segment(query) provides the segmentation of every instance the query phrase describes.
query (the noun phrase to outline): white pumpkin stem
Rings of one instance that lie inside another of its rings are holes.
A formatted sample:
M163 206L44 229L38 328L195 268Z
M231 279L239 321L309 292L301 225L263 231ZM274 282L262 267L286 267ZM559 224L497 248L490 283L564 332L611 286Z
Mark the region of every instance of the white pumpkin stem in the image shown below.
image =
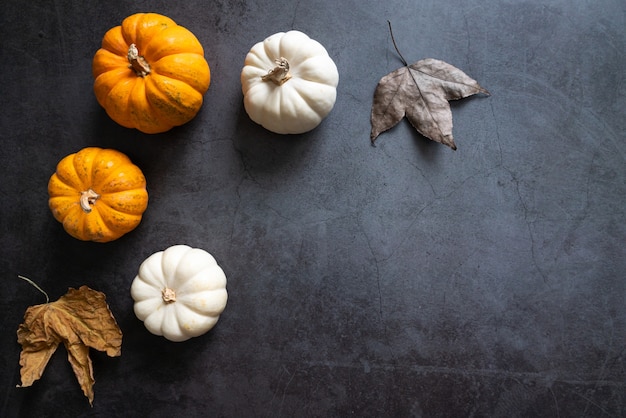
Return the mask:
M165 287L162 291L162 298L165 304L176 302L176 292L172 289Z
M80 205L84 212L88 213L92 211L91 205L95 205L96 200L101 196L95 192L91 189L89 189L81 192Z
M289 71L290 66L286 58L280 57L281 58L274 60L277 65L276 67L268 71L266 75L262 76L262 81L271 81L280 86L290 79L292 77Z
M135 44L131 44L129 47L127 56L129 63L129 68L131 68L135 71L138 76L144 77L149 74L151 71L149 63L146 61L144 57L139 55L139 52Z

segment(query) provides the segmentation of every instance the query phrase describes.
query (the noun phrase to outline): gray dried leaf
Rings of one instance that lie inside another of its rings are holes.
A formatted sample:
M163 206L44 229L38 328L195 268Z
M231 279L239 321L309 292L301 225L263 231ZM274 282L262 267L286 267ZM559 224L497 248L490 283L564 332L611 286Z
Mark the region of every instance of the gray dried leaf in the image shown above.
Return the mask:
M419 133L432 140L456 149L452 132L452 114L448 101L464 98L479 93L489 95L490 93L462 71L446 62L430 58L421 60L409 65L398 51L404 66L384 76L379 82L374 94L371 116L371 132L370 137L372 145L381 133L395 126L405 116Z

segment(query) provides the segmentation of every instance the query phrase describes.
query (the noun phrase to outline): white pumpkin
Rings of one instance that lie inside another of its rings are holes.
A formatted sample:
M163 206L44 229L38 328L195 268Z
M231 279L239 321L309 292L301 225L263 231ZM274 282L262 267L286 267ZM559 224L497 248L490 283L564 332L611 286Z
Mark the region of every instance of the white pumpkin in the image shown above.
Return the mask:
M339 77L336 65L322 45L300 31L293 30L277 33L254 45L246 56L241 75L241 80L245 109L250 118L270 131L281 134L297 134L307 132L318 126L329 113L335 104Z
M199 336L209 331L217 322L227 303L226 279L225 274L212 255L203 250L183 245L175 245L152 255L143 262L131 286L131 295L134 301L134 312L150 332L176 342Z

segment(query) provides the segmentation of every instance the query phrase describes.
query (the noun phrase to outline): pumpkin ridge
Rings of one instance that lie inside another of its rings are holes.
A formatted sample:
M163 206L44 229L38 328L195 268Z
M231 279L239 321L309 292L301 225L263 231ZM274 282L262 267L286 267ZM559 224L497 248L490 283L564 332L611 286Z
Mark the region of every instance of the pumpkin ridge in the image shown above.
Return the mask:
M181 328L180 324L178 320L172 320L172 311L175 318L177 315L178 307L182 305L175 303L168 304L164 303L160 310L165 312L160 316L161 320L158 325L160 335L165 335L172 334L177 335L181 335L185 332ZM152 315L156 312L154 312L150 315Z
M127 165L132 165L132 163L126 155L107 149L99 149L99 150L91 161L90 174L90 181L88 185L90 188L94 188L97 193L105 193L109 190L104 187L111 183L111 178L118 174L121 170L125 170ZM107 164L103 167L104 160Z
M162 299L158 304L159 308L158 309L143 313L145 316L143 320L147 327L149 326L156 331L155 334L158 335L163 335L162 324L165 318L169 315L170 307L168 306L163 306ZM144 305L141 309L146 309Z
M321 121L324 110L319 108L319 101L314 97L310 97L306 92L308 85L312 82L299 78L293 80L289 87L293 90L294 94L288 94L289 100L294 101L298 100L302 103L306 104L306 106L299 105L298 108L307 110L318 116ZM299 110L302 112L304 110Z
M139 13L127 18L132 20L134 24L130 33L129 32L129 37L134 41L127 44L136 43L139 50L145 49L150 42L161 32L169 28L177 26L176 22L166 16L155 13Z
M128 79L120 80L116 85L115 83L104 98L104 102L103 106L107 114L116 122L122 126L129 128L135 128L132 124L132 120L129 116L126 108L129 101L130 93L132 89L137 81L132 79Z
M81 194L80 192L73 182L69 179L64 178L56 172L50 178L48 186L48 190L51 196L68 197L74 197Z
M78 217L79 221L75 224L75 228L70 230L70 234L79 239L85 239L80 237L89 236L94 242L104 242L105 234L101 226L102 224L100 214L95 204L91 212L80 217ZM66 220L71 221L72 219L66 216Z
M163 256L163 252L157 252L148 257L140 266L137 276L142 278L141 281L151 288L160 292L160 290L168 285L168 281L162 271ZM156 297L155 295L150 297Z
M241 79L248 83L252 80L259 78L266 74L273 66L274 62L270 60L268 55L264 53L264 50L259 50L259 48L255 46L250 50L245 59L244 73L248 71L252 73L247 75Z
M83 186L81 181L76 172L73 162L74 155L72 154L62 159L58 164L56 170L54 174L60 181L62 183L79 192Z
M104 48L97 51L92 64L92 73L95 78L107 72L124 70L128 71L127 67L128 61L127 57L121 56L115 52Z
M83 149L73 155L72 164L76 175L80 182L81 187L78 191L82 192L92 187L92 174L94 155L98 152L98 148L90 147Z
M101 194L106 195L111 195L116 193L133 191L135 190L146 189L146 181L139 167L131 169L120 167L113 173L100 181L96 191ZM123 173L123 176L118 175Z
M328 55L326 49L317 41L311 38L307 35L297 30L292 30L283 34L278 40L278 53L291 62L298 63L304 62L309 58L322 55ZM305 49L302 45L306 45Z
M139 77L130 94L128 103L130 116L133 121L133 126L145 133L157 133L167 131L174 126L168 122L161 120L155 115L155 109L151 102L147 99L146 92L147 77L153 77L152 73L146 77Z
M179 126L191 120L197 113L202 105L203 99L202 95L186 83L158 74L154 74L147 82L146 91L146 97L160 117L168 121L173 126Z
M120 232L124 230L124 228L121 228L117 227L111 223L108 219L105 219L105 217L101 216L100 211L108 211L108 209L104 208L105 204L104 204L100 202L98 204L98 209L97 211L99 216L102 221L102 224L108 228L108 229L115 230L118 232Z
M220 314L224 309L225 304L216 305L204 307L199 306L192 301L193 296L179 291L177 294L177 303L184 305L185 308L198 315L203 316L207 315L216 316ZM195 294L205 293L209 293L213 296L219 297L223 294L225 294L224 288L198 292Z
M213 291L225 287L226 283L225 274L216 262L208 266L207 266L187 277L177 287L177 291L181 296L201 291ZM213 280L209 283L204 283L206 277L219 277L219 279Z
M320 118L320 120L324 118L326 114L328 114L334 105L334 101L321 101L302 93L305 89L311 88L309 84L318 84L319 90L328 90L327 96L336 99L336 92L335 88L327 84L320 83L303 79L298 79L298 83L294 83L292 87L308 106L310 110L317 114Z
M329 55L314 55L296 63L292 68L292 73L294 76L307 81L333 87L337 87L338 82L333 75L337 74L336 66ZM320 70L323 67L329 71Z
M141 54L145 56L149 63L153 63L166 56L181 53L194 53L204 57L204 50L201 44L195 35L183 26L175 25L177 26L170 26L157 33L156 32L149 42L144 44Z
M147 207L148 195L145 188L137 188L135 189L129 189L117 192L102 194L100 200L110 209L122 214L131 215L137 215L141 216Z
M139 14L135 14L124 19L119 27L120 27L120 33L126 46L126 51L123 51L124 55L126 53L129 45L137 42L136 36L139 17Z
M142 21L145 16L145 13L136 13L133 15L129 16L122 21L121 28L121 34L123 39L126 44L126 51L122 52L124 56L128 50L128 46L131 44L142 44L141 39L138 39L138 34L143 28Z
M98 149L94 156L90 162L89 172L90 174L90 181L85 185L90 187L88 188L100 189L100 186L102 183L102 178L104 177L99 171L99 166L98 162L105 158L107 154L111 154L104 149ZM100 190L96 190L97 194L102 192Z
M102 202L98 202L98 213L103 224L110 230L122 235L127 233L136 228L139 224L143 214L130 214L119 211ZM103 216L105 214L108 216Z
M211 79L210 69L203 55L190 52L181 52L163 57L155 62L152 67L154 73L164 77L179 81L189 85L200 94L205 94L210 85ZM202 70L195 68L201 65L203 66ZM189 64L189 61L196 61L192 64ZM175 67L175 71L171 69Z
M119 25L108 30L103 37L101 44L101 49L109 52L114 55L118 56L124 54L127 50L128 47L123 37L122 29Z
M219 318L210 313L199 312L189 306L189 304L179 303L173 304L176 318L176 322L183 333L189 336L196 336L206 333L205 329L208 327L213 327L217 322ZM194 321L189 321L190 314L194 316Z
M130 83L135 81L131 77L135 77L128 67L117 67L101 73L96 76L94 83L94 92L99 104L107 110L107 102L112 91L121 83Z
M273 67L275 59L285 55L284 51L281 50L280 44L280 40L285 34L284 32L280 32L275 34L254 46L253 49L258 45L260 51L257 53L259 57L266 57L270 59L267 66L266 70L269 70ZM289 59L291 57L286 57Z
M81 209L78 200L78 196L56 196L49 199L49 206L55 219L60 222L63 223L68 216L74 212L80 214Z

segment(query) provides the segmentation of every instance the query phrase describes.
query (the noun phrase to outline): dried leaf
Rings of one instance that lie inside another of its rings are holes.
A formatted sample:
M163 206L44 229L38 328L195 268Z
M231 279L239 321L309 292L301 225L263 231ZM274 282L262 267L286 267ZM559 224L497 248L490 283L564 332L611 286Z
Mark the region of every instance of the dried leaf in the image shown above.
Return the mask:
M370 138L373 144L378 136L383 132L395 126L405 116L419 133L432 140L456 149L452 132L452 114L448 101L467 97L479 93L489 95L489 92L459 69L445 62L430 58L421 60L409 65L395 47L405 65L383 77L379 82L374 94L371 116L371 122L372 128Z
M68 353L68 359L85 395L92 405L94 396L93 387L94 381L92 364L89 354L89 347L105 352L112 357L121 355L122 334L107 304L105 295L86 286L81 286L78 290L70 288L67 293L55 302L29 307L25 312L24 323L20 324L17 333L18 341L22 346L20 357L21 387L28 387L41 377L48 362L60 343L63 343Z

